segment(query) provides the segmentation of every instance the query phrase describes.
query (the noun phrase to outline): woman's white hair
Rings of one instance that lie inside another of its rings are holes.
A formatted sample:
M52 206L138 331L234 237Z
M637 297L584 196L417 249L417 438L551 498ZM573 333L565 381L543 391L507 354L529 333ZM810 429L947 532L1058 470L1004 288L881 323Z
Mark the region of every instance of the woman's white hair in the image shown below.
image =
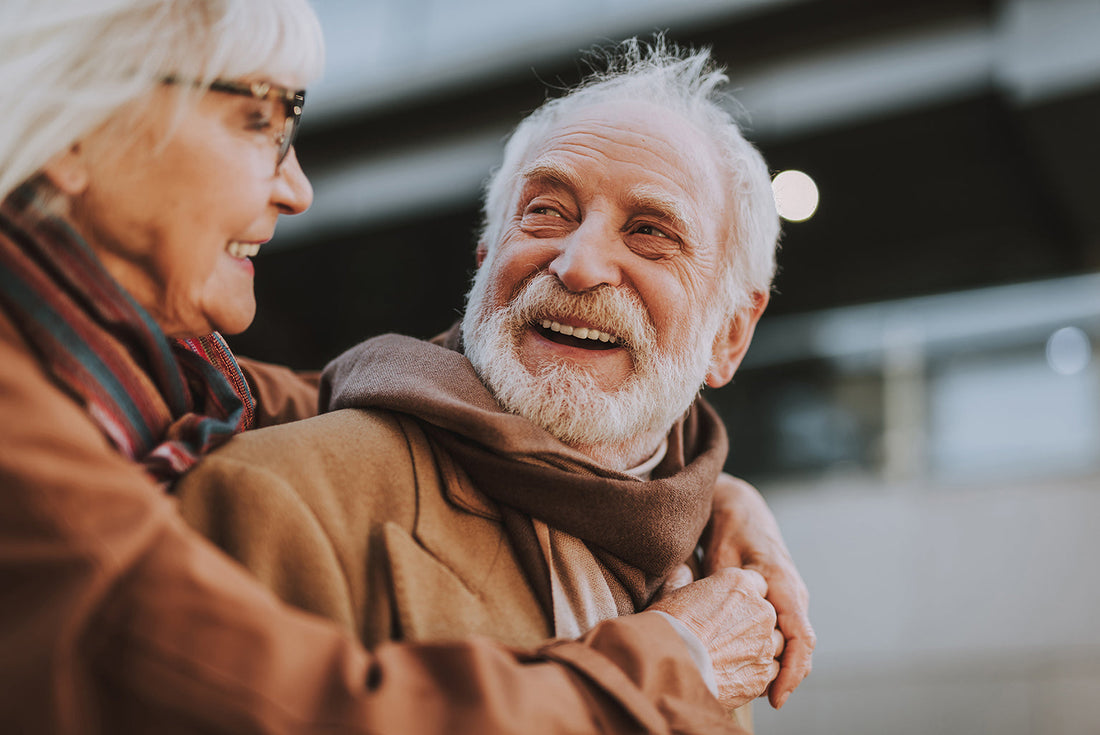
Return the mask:
M321 73L324 49L319 22L307 0L4 0L0 5L0 76L8 102L0 119L0 201L23 182L34 177L55 154L62 152L117 115L131 103L142 100L168 76L204 83L220 78L279 77L302 87Z
M593 57L599 68L564 96L547 101L519 124L506 143L502 165L492 173L486 185L480 243L491 250L500 236L516 196L516 179L533 146L543 140L564 116L589 105L622 100L646 100L681 115L710 139L723 165L727 188L728 202L733 212L733 231L729 233L723 276L727 286L724 307L730 315L748 306L753 293L768 292L775 272L775 253L780 230L767 166L761 154L745 139L731 111L740 108L723 89L728 80L724 70L713 65L709 49L683 49L666 41L659 33L650 44L633 37L611 48L594 51Z

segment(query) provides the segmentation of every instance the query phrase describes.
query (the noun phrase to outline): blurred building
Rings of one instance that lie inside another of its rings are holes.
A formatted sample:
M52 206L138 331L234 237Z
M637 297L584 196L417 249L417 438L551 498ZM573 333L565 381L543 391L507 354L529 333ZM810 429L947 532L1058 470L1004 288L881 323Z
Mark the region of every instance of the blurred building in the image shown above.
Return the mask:
M1093 346L1100 340L1100 195L1100 3L1095 0L679 0L562 0L552 5L498 0L315 0L329 41L328 76L311 90L298 152L315 185L316 203L308 214L287 219L256 265L260 318L232 344L241 353L314 368L367 336L393 330L430 337L456 320L472 268L479 191L509 129L554 89L583 75L580 51L598 43L666 28L675 42L712 46L739 91L747 130L776 172L796 168L813 178L821 199L812 218L785 224L777 289L744 366L731 386L707 394L726 419L733 442L728 469L755 482L767 495L809 585L820 642L813 675L781 713L757 705L759 733L981 733L1053 735L1100 732L1100 578L1100 371Z

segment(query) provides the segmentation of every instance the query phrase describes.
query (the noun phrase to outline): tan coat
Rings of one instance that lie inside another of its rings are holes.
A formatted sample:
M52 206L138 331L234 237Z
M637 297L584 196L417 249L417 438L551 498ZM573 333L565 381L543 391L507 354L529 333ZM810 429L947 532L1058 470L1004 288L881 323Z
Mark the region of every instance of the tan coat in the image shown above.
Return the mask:
M406 415L376 410L346 409L287 426L248 433L211 455L177 487L183 518L242 563L286 602L339 621L372 648L389 639L424 641L484 634L514 646L533 646L552 635L552 623L542 611L513 552L493 502L477 490L446 452L431 444L416 422ZM751 711L746 705L737 712L737 722L751 729Z
M137 465L115 451L81 406L49 380L12 323L0 312L0 730L48 735L223 733L522 733L728 731L715 721L717 704L707 693L682 643L667 623L651 613L613 621L580 641L521 653L481 639L446 648L385 646L371 654L330 623L283 606L240 568L182 522L174 505ZM249 378L266 374L276 380L257 391L271 421L289 418L309 404L311 390L279 388L288 371L258 369Z
M339 621L372 648L389 639L422 640L463 637L472 633L488 635L513 645L534 646L553 634L513 554L493 502L477 491L444 452L436 454L416 422L404 415L351 409L339 411L290 426L251 432L211 455L176 487L180 510L185 520L243 564L288 603Z

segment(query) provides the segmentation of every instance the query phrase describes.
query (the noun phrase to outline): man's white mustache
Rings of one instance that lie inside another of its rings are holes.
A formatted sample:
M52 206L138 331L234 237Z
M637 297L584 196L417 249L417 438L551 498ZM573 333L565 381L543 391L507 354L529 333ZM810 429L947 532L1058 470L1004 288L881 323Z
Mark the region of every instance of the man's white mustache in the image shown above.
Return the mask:
M540 322L544 319L560 320L564 318L574 319L613 335L632 352L647 354L655 347L656 331L645 308L637 296L628 290L605 286L582 293L569 292L553 275L542 273L532 278L521 290L507 307L516 326Z

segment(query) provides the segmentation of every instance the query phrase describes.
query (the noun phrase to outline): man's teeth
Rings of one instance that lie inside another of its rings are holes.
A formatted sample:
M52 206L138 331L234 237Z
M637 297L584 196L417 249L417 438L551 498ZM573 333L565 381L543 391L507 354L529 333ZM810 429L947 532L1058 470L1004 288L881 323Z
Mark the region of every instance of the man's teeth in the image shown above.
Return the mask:
M555 321L545 319L541 321L541 326L546 329L579 339L585 339L610 343L615 344L618 340L614 335L594 329L582 327L575 328L568 325L563 325Z
M225 250L234 258L242 258L255 256L258 252L261 246L259 243L248 243L236 241L231 241Z

